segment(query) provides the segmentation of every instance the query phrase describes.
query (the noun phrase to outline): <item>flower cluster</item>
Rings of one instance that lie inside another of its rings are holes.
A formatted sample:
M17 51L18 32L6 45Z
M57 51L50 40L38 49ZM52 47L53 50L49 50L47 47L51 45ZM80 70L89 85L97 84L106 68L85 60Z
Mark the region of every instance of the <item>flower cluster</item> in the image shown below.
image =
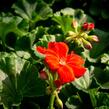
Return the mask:
M57 74L57 78L54 79L54 82L57 87L58 87L66 83L71 82L75 80L75 78L79 78L79 77L83 76L86 70L86 68L82 65L84 65L84 61L83 58L73 52L73 50L69 55L68 53L69 49L67 45L65 44L67 43L61 42L49 42L48 44L48 48L45 48L40 46L36 47L36 50L40 53L44 55L45 55L45 57L44 61L47 66L52 73L52 75L53 75Z
M97 36L95 35L89 35L90 31L94 29L95 25L93 23L89 23L85 22L83 25L79 25L77 21L74 20L72 23L72 28L75 30L71 31L68 31L66 39L67 42L72 42L78 44L78 46L88 49L91 49L92 47L92 42L98 42L99 40Z

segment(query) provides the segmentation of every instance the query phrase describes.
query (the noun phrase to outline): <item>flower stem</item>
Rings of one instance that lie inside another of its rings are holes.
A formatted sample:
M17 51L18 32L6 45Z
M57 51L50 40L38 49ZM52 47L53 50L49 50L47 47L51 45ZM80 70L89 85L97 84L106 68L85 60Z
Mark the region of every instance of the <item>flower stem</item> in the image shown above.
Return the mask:
M48 109L54 109L54 102L55 98L56 94L55 96L55 92L54 90L51 94L49 105Z

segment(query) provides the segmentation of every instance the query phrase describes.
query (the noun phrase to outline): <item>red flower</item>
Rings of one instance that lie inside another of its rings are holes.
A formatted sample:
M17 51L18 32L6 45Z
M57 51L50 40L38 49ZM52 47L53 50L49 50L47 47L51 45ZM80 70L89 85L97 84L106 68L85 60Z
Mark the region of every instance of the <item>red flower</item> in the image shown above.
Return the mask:
M58 73L58 78L55 82L55 83L57 86L57 87L61 85L75 80L75 78L78 78L82 76L82 74L83 76L86 70L82 65L84 64L84 60L78 55L73 52L70 53L72 54L68 54L69 49L67 45L63 42L50 42L48 43L48 47L47 49L43 47L39 46L35 49L39 52L45 55L45 62L48 66L50 69L51 70L54 72L54 71Z

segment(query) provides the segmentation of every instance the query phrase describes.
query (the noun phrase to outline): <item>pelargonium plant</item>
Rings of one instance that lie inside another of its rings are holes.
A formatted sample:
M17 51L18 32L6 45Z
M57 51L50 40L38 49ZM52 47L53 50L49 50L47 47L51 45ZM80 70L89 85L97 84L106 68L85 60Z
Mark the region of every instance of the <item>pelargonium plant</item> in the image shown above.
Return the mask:
M53 106L55 98L56 98L57 103L60 108L63 109L63 105L61 101L58 96L58 92L61 86L67 83L69 83L75 81L75 79L80 77L83 76L86 71L86 68L82 65L84 65L84 60L83 58L72 51L68 55L69 49L66 43L62 42L49 42L48 44L48 48L42 47L41 46L37 46L36 49L37 51L45 56L44 59L44 64L45 66L40 73L41 78L46 79L47 82L51 91L50 93L51 95L49 109L53 109L54 108Z
M109 109L109 45L109 32L99 29L98 23L102 25L94 19L89 16L91 15L86 15L82 9L67 8L55 10L54 8L57 8L57 2L64 2L61 0L17 0L12 5L10 9L0 13L0 109ZM66 3L71 2L72 5L72 0L65 0ZM78 3L80 1L74 0Z

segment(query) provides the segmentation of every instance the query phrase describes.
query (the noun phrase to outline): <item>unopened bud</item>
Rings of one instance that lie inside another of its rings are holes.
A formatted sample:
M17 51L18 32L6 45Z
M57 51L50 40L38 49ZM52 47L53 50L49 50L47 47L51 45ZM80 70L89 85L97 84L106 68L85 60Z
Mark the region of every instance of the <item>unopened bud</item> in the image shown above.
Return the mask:
M97 36L96 35L92 35L88 37L88 40L94 42L99 42L99 40Z
M56 96L56 102L55 100L56 104L56 107L57 105L58 109L63 109L63 103L59 97L58 96L57 94Z
M88 24L89 23L85 22L82 27L83 27L83 29L87 30L88 28Z
M88 26L88 30L90 30L94 29L95 26L94 23L90 23Z
M86 39L88 38L88 34L84 32L81 34L81 38L82 36L85 40Z
M44 80L46 80L48 77L45 71L43 70L41 70L39 74L40 74L40 78Z
M72 31L68 31L67 35L70 36L74 35L76 33Z
M73 20L71 25L73 28L77 28L78 26L78 24L77 20Z
M65 41L67 42L71 42L72 41L72 37L68 36L70 37L66 37Z
M90 50L91 48L92 50L92 46L90 42L84 39L82 39L83 44L85 48Z
M68 31L67 36L65 40L69 42L73 40L74 40L75 36L76 38L76 33L72 31Z
M94 23L89 23L85 22L82 27L83 27L84 30L89 30L87 31L92 30L93 30L95 26Z

